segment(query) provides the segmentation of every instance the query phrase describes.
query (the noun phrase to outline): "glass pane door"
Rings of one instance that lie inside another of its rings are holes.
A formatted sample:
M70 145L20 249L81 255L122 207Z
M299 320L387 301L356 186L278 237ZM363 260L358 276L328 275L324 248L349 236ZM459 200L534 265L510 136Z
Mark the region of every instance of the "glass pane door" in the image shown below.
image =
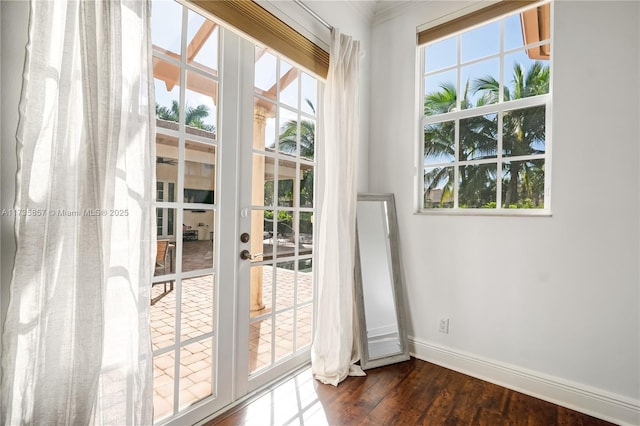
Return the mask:
M152 2L153 67L156 101L156 228L157 242L156 270L152 281L151 326L154 361L154 422L159 423L193 424L242 397L254 389L308 361L313 328L314 298L313 265L315 145L319 83L315 78L278 55L247 40L176 1L156 0ZM246 249L247 260L239 256Z
M245 156L245 161L251 161L251 187L243 189L250 192L251 213L248 219L252 237L250 247L253 257L247 278L249 289L249 341L248 374L255 387L300 361L309 350L313 327L313 239L316 112L318 96L318 83L316 79L264 47L256 46L254 60L253 136L250 153Z
M154 422L166 420L201 400L218 398L216 383L217 359L216 248L216 236L218 205L216 198L219 156L218 124L219 54L219 25L172 1L153 1L152 8L153 69L156 101L156 198L157 252L155 273L152 281L151 316L152 343L154 354Z

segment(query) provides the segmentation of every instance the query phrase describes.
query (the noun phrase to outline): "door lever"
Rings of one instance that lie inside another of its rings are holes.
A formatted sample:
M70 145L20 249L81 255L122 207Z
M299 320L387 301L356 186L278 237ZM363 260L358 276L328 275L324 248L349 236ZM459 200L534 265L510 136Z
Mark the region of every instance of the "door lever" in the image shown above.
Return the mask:
M253 255L247 250L246 249L241 251L240 256L242 260L254 260L258 257L264 257L264 253L260 253Z

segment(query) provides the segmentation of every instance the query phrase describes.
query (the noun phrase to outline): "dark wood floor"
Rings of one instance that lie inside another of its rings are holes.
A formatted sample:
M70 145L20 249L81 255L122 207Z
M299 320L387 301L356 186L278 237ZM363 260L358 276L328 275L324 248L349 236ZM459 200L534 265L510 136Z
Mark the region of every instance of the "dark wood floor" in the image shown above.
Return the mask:
M413 359L407 362L367 371L367 377L350 377L337 387L321 384L313 379L309 368L248 404L211 422L206 426L221 425L227 426L248 425L383 425L387 426L406 425L530 425L534 426L565 425L612 425L607 422L513 391L420 360Z

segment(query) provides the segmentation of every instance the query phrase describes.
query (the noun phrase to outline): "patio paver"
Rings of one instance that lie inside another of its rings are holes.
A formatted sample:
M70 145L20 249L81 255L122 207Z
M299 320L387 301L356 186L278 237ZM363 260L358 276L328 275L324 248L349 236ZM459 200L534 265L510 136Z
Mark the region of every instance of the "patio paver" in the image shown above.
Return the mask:
M274 315L267 309L267 315L250 320L249 371L254 372L284 357L293 354L295 333L297 350L311 344L312 332L312 304L296 308L298 329L294 329L294 304L296 295L299 303L313 300L312 272L298 272L298 287L296 292L294 271L278 268L275 272L277 283L274 289L272 266L264 265L263 270L263 300L266 306L273 307L272 296L277 298L276 309L285 309L275 314L275 327L271 327ZM207 337L180 348L179 378L180 397L179 406L183 408L211 394L212 384L212 337ZM181 341L209 334L213 331L214 287L214 275L204 276L182 280ZM151 329L153 351L174 345L176 337L175 310L178 285L164 295L164 285L152 286L152 299L158 299L151 307ZM158 420L173 413L175 366L174 349L154 358L154 419ZM274 331L276 340L273 344L274 353L272 359L272 341ZM206 241L199 248L206 249L210 247Z

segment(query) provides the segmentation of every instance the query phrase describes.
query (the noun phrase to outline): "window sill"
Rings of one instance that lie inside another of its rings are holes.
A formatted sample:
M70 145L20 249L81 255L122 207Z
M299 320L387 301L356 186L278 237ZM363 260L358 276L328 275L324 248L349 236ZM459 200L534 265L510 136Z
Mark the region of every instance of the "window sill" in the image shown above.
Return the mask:
M430 209L428 210L419 210L414 213L415 215L424 216L487 216L510 217L551 217L552 215L550 209L473 209Z

